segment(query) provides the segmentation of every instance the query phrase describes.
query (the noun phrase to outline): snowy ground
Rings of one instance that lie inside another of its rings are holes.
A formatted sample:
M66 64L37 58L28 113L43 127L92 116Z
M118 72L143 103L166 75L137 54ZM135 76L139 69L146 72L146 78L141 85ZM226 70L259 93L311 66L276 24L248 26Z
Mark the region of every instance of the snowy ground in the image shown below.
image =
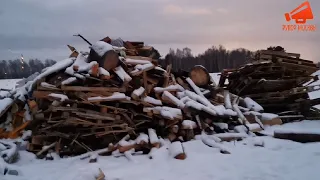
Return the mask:
M0 79L0 99L1 99L8 96L9 95L9 91L11 90L15 90L16 88L17 82L18 82L22 79Z
M20 81L21 80L23 79L0 79L0 89L7 89L14 90L16 86L16 83Z
M94 180L100 167L105 174L107 180L176 180L180 179L187 180L192 180L196 179L203 180L258 180L299 180L303 179L312 180L318 180L320 174L319 170L320 166L320 143L314 143L302 144L287 140L275 139L266 135L265 137L251 137L239 142L223 143L232 154L222 154L216 149L208 147L198 140L188 142L183 144L187 155L187 160L176 160L168 156L165 148L156 158L151 160L145 155L134 156L134 161L129 161L124 157L99 157L98 162L90 164L88 159L80 160L80 157L76 157L51 161L35 160L34 155L24 151L20 152L21 156L21 160L17 163L9 166L9 168L19 170L20 176L7 175L0 178L2 180ZM300 122L271 127L266 130L270 133L276 129L306 130L311 129L320 129L320 121L303 121ZM257 147L252 144L263 141L265 147Z

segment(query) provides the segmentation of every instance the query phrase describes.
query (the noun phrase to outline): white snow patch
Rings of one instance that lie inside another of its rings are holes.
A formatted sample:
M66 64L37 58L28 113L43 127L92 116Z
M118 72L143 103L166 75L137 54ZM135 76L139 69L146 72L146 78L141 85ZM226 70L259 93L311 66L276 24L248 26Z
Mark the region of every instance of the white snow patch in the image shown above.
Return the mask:
M6 110L13 102L14 101L10 98L3 98L5 99L0 99L0 113L2 113L2 111Z
M208 113L209 114L213 115L213 116L217 115L217 112L215 110L208 107L193 100L190 100L185 103L187 107L191 107L198 110L202 110Z
M39 84L43 87L50 88L56 88L56 86L48 83L46 82L41 82L41 84Z
M134 90L133 93L135 96L140 97L143 93L145 91L144 87L141 86L140 88Z
M158 106L150 108L145 108L146 110L151 111L156 110L154 111L159 111L162 116L169 119L174 120L176 118L178 118L182 116L182 112L181 109L173 108L165 106Z
M126 96L124 93L114 92L113 95L106 97L96 96L98 97L90 97L89 96L88 101L100 100L107 101L112 101L122 99L130 100L131 98Z
M78 79L75 77L69 77L69 78L61 82L62 85L67 85L72 83L76 81Z
M150 140L150 143L153 144L160 143L160 141L157 135L155 130L151 128L149 128L148 131L149 136Z
M168 72L166 70L158 66L154 68L157 70L161 70L159 71Z
M171 85L164 88L162 87L155 87L154 90L155 92L160 93L164 92L165 91L184 91L184 89L181 85L177 84L175 85Z
M46 71L43 72L39 75L32 81L30 82L34 82L32 84L38 80L43 78L53 73L57 72L66 68L72 64L74 62L75 58L68 58L66 59L65 59L61 61L59 61L50 67L47 68ZM28 91L32 90L29 87Z
M30 130L26 130L28 131L24 131L22 137L20 137L24 140L25 140L31 137L32 135L32 131Z
M59 98L61 102L65 101L65 100L69 99L68 96L67 96L63 94L50 93L48 96L56 98Z
M110 76L110 74L107 70L102 67L99 67L99 74L102 75L106 76Z
M142 98L143 101L154 105L162 105L162 101L149 96L145 96L147 97Z
M148 135L144 133L140 133L136 140L136 143L139 144L142 142L148 143L149 141L149 136Z
M183 148L181 142L177 141L173 142L172 142L169 147L169 152L171 156L171 157L175 157L180 154L184 153L183 150Z
M262 113L261 116L261 120L271 120L275 118L280 117L276 114L268 113Z
M248 179L289 180L296 180L300 179L317 180L319 174L318 170L320 158L319 153L320 143L313 143L303 144L287 140L277 139L267 136L263 137L250 137L238 142L232 142L214 143L214 145L221 145L230 150L231 154L220 154L219 149L209 147L199 140L183 143L183 147L187 157L184 161L179 161L169 158L168 145L152 151L152 159L147 155L132 156L138 161L135 163L131 163L124 157L100 156L98 163L88 163L88 161L80 160L79 156L51 161L37 160L34 155L25 151L20 151L21 159L17 163L10 165L6 164L0 157L0 168L8 167L19 170L19 176L6 176L0 175L0 179L9 180L82 180L94 180L100 167L105 174L107 179L114 180L119 179L123 180L160 179L177 179L192 180L196 179L207 180L240 180ZM290 123L276 127L280 129L285 128L320 129L320 121L303 121L301 122ZM256 147L242 144L244 141L249 142L264 141L264 148Z
M217 126L222 129L228 129L228 124L226 123L212 123L216 126Z
M265 110L263 108L263 107L249 97L246 97L245 99L244 97L244 101L248 109L258 112Z
M119 66L115 68L115 72L122 81L130 82L132 80L131 76L127 74L125 70L120 66Z
M113 50L113 46L103 41L98 41L92 45L91 48L101 57L108 51Z
M201 92L198 86L196 85L195 84L192 80L192 79L188 77L187 79L186 77L186 80L192 88L199 96L204 97L204 96Z
M124 60L126 64L138 65L139 64L151 64L151 62L146 60L140 60L128 58L127 58Z
M149 64L142 64L144 65L139 64L135 66L135 69L130 73L132 74L136 73L140 71L143 71L150 68L154 67L155 66L151 63L147 63Z
M244 138L248 137L248 134L244 133L218 133L220 134L215 134L213 135L219 138L227 138L231 137L238 138Z
M249 130L243 125L239 125L235 127L234 128L235 132L240 133L245 133ZM259 124L258 123L255 123L251 124L247 124L245 125L249 128L250 132L252 130L259 129L261 128Z
M177 98L170 93L171 92L165 91L164 91L162 95L162 99L164 99L164 97L166 97L170 99L176 106L182 109L184 108L185 104Z
M224 103L226 108L228 109L232 109L231 101L229 92L226 90L224 90Z
M2 89L11 90L15 90L18 82L22 80L23 79L0 79L0 88Z
M191 120L183 120L182 125L185 129L195 129L197 126L196 122L195 122Z
M5 98L10 96L10 91L1 91L0 89L0 98Z
M260 132L267 135L273 136L274 132L275 131L279 131L296 132L305 133L316 134L320 134L320 121L314 120L303 120L305 121L297 122L293 122L280 125L266 126L265 125L265 129Z

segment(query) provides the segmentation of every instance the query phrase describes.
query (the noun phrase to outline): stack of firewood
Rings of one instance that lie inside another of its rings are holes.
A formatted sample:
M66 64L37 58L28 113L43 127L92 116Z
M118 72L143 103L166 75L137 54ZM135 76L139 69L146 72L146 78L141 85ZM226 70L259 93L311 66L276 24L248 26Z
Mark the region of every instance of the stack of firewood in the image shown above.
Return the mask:
M54 151L62 156L67 155L75 155L99 149L107 148L103 154L120 153L128 157L138 151L152 154L156 149L164 146L170 141L170 152L175 158L184 159L185 155L180 142L192 140L199 134L203 142L210 146L220 148L221 152L228 153L219 143L223 141L239 140L262 129L264 125L281 124L281 120L276 116L265 113L263 108L250 98L242 98L222 88L216 87L205 68L201 66L196 66L187 74L180 74L171 72L171 66L163 68L158 65L153 47L145 47L142 43L126 42L124 47L114 46L107 37L90 46L90 53L79 52L71 46L72 53L70 57L46 69L31 82L22 88L28 95L21 93L18 97L27 96L26 100L33 118L27 128L33 131L28 147L29 151L36 153L38 157L44 157Z

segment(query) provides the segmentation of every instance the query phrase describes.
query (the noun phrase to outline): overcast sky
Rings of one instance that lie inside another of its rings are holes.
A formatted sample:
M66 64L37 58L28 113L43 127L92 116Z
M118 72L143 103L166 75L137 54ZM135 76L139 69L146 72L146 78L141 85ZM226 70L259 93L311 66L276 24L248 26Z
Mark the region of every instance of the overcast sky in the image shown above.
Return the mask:
M223 44L228 50L240 47L255 50L277 45L281 45L289 52L301 53L302 57L316 62L320 60L320 0L309 0L314 16L314 20L308 21L307 24L315 24L318 28L316 32L286 32L282 31L282 25L286 23L284 13L289 12L301 4L304 0L1 0L0 5L0 59L9 59L18 58L22 52L25 58L51 58L57 60L65 58L71 53L65 44L70 44L80 50L88 51L88 45L79 38L71 36L75 34L80 33L92 42L107 36L114 38L120 37L125 40L132 40L143 41L147 44L152 45L164 56L168 51L170 47L177 48L190 47L195 55L214 45Z

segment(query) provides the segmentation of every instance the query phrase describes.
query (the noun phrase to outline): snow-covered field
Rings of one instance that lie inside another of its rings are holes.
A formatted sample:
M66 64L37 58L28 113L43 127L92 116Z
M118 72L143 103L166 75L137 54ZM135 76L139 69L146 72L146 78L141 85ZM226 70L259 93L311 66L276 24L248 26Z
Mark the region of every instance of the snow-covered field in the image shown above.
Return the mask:
M217 149L206 146L199 140L190 141L183 144L187 157L185 160L176 160L169 156L166 148L160 149L154 159L149 159L147 155L143 155L133 156L133 162L124 157L99 157L97 163L89 163L89 159L79 160L81 156L51 161L39 160L35 159L33 154L24 151L20 151L21 159L16 164L8 165L8 169L14 169L19 172L19 176L7 175L0 177L1 180L95 180L99 168L103 171L106 176L106 180L188 180L251 180L299 180L303 179L312 180L318 180L320 175L320 143L310 143L304 144L286 140L275 139L269 136L262 137L250 137L243 140L243 141L224 143L223 144L232 154L221 154ZM301 122L291 123L280 126L269 127L266 131L271 132L277 129L306 130L313 129L320 129L320 121L303 121ZM261 144L263 141L264 147L253 146L258 143Z
M22 79L0 79L0 99L4 97L7 97L9 95L9 91L11 90L15 90L16 88L17 82L18 82Z
M21 80L23 79L0 79L0 89L7 89L14 90L16 87L16 83L20 81Z

